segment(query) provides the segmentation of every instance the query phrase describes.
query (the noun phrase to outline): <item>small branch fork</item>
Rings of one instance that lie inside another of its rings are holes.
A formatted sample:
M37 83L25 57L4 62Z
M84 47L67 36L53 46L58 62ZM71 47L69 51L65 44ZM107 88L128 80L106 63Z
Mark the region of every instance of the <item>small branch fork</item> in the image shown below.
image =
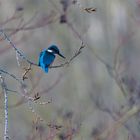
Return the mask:
M3 73L12 78L16 80L19 84L21 90L21 94L27 101L31 101L35 103L38 103L37 101L40 97L39 93L38 93L33 97L28 96L28 92L25 88L26 86L24 82L24 81L21 80L16 77L15 75L11 74L8 72L1 69L0 70L0 75L2 75L2 73ZM40 102L39 104L41 105L45 105L50 103L53 101L51 100L50 100L46 102ZM7 91L18 92L16 91L11 90L6 87L6 89L5 87L6 91Z

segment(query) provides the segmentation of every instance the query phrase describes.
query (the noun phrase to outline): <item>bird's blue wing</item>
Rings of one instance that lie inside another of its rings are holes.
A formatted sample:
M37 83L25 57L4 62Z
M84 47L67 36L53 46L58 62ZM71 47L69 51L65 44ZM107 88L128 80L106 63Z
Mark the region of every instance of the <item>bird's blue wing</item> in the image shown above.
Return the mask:
M50 53L46 51L45 52L42 57L43 64L46 66L50 66L53 62L55 58L55 55Z
M39 61L38 66L41 66L40 61L41 55L42 57L43 52L41 52L39 56Z
M55 55L52 54L46 51L43 51L40 56L39 63L39 64L46 73L48 72L48 69L49 67L53 62L55 58Z

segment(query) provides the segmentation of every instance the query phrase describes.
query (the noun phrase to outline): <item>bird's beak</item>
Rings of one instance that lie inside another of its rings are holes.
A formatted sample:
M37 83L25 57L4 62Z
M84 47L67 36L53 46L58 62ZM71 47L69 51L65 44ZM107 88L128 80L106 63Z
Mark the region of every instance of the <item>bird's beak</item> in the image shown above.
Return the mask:
M58 55L65 59L65 57L61 54L59 53Z

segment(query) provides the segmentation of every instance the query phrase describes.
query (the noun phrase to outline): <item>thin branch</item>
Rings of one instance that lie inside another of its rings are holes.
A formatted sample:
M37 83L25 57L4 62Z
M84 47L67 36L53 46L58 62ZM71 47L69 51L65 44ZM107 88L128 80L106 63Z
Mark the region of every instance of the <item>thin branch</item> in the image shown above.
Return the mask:
M26 76L27 74L31 69L31 65L30 63L28 68L25 68L25 72L23 74L22 79L24 80L29 78ZM19 61L18 60L18 62L19 62Z
M84 8L82 9L88 13L96 12L96 8L90 7L88 8Z
M84 7L79 0L75 0L74 2L73 0L74 4L78 5L79 9L80 9L88 13L96 12L96 8L92 7Z
M9 140L8 131L8 96L7 87L5 83L4 79L0 74L0 80L4 95L4 105L5 115L4 119L5 117L5 123L4 136L4 140Z
M32 101L34 101L34 98L29 96L28 96L27 92L28 93L26 89L25 90L26 85L25 85L24 81L21 80L16 77L15 75L8 72L4 70L0 69L0 73L3 73L9 76L14 79L19 83L22 94L21 95L26 99Z
M2 69L0 69L0 73L3 73L11 77L21 84L23 84L23 82L15 76L15 75L8 72Z
M37 87L39 83L40 79L37 79L35 85L34 84L32 88L29 92L28 95L30 95L34 94L34 98L34 102L38 104L40 105L44 105L48 104L52 102L52 99L48 99L50 100L44 102L44 101L39 102L37 99L37 102L35 102L36 101L36 97L35 97L37 93L38 93L38 94L40 97L45 94L49 93L50 91L54 89L54 87L55 87L59 84L62 79L64 75L62 74L60 74L57 78L55 82L51 85L49 87L45 87L47 88L38 92L36 90ZM18 102L16 102L12 105L10 105L10 109L12 107L16 107L22 105L22 104L27 102L23 96Z
M82 49L86 46L82 43L81 47L79 49L70 59L71 60L66 61L66 62L56 66L51 66L48 68L55 68L64 67L65 65L69 65L82 51Z
M17 53L18 53L20 57L28 62L29 64L37 66L38 65L32 62L28 59L27 58L24 54L23 56L23 54L19 49L18 50L16 46L7 35L1 28L0 30L0 35L3 35L5 41L6 40L7 40L11 46L16 52Z

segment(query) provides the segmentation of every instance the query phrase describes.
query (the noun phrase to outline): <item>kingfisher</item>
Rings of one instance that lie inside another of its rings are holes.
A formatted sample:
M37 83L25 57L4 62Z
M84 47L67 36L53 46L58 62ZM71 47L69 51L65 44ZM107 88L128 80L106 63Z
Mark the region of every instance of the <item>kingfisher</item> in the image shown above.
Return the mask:
M59 51L58 47L55 45L50 45L52 46L48 47L49 48L44 50L40 53L39 57L39 61L38 66L39 66L47 73L48 73L49 67L50 66L51 66L54 61L54 60L56 56L57 55L58 55L63 58L65 59L65 58Z

